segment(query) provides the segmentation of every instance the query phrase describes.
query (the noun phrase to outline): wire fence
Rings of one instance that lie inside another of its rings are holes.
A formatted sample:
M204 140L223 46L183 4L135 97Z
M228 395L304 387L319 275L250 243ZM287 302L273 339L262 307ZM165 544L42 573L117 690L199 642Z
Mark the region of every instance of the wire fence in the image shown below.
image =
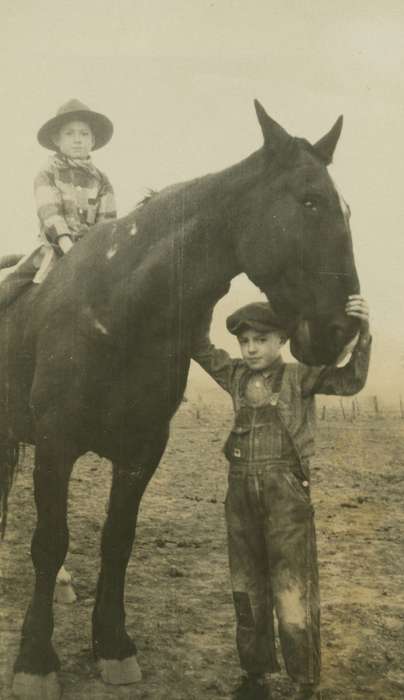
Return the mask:
M371 419L369 418L379 419L394 418L400 420L404 420L404 402L402 396L398 396L396 402L385 401L378 395L372 395L362 399L354 397L333 397L333 399L328 399L326 404L318 396L317 418L322 421L331 420L340 420L354 422L361 418Z

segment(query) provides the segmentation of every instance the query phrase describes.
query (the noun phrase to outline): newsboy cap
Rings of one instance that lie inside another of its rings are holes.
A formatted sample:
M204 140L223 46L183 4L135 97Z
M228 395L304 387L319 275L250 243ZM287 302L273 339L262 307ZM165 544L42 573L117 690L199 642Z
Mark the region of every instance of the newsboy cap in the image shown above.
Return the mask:
M288 338L290 334L289 329L281 322L275 314L269 302L258 302L251 303L242 307L229 316L226 321L226 325L229 332L234 335L240 334L244 328L249 328L261 332L282 331Z
M111 139L113 132L113 125L109 118L102 114L91 110L88 106L76 99L71 99L60 107L56 115L47 121L39 130L37 136L39 143L47 149L57 151L57 146L53 140L55 133L66 123L73 120L80 120L90 125L94 138L94 145L92 150L96 150L104 146Z

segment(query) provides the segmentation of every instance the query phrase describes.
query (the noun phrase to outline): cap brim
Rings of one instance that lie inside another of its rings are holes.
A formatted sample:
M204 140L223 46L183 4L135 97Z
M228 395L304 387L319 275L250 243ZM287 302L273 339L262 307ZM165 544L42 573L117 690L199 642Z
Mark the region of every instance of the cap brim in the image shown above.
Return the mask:
M236 323L232 324L227 323L227 328L231 334L236 335L240 334L243 330L247 329L251 329L261 333L268 333L276 331L282 333L287 337L289 337L289 333L286 329L276 325L271 325L263 323L259 321L247 321L241 320Z
M38 132L37 137L39 144L50 150L56 151L58 148L53 139L56 133L65 123L75 120L81 120L90 125L94 138L94 145L92 149L94 151L106 145L110 140L113 134L113 123L104 115L96 112L84 110L78 110L56 116L45 123Z

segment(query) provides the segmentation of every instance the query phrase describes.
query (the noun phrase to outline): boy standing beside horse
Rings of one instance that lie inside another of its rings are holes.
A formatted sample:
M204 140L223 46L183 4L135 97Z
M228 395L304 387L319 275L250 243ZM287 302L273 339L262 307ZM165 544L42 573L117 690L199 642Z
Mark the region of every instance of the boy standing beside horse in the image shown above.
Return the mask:
M229 479L225 508L228 536L229 562L237 624L237 645L244 677L232 696L238 700L268 700L272 697L269 675L280 670L276 657L273 613L276 609L282 653L288 674L297 685L295 700L321 700L320 679L320 608L317 557L313 507L311 502L309 461L314 452L315 394L352 395L361 390L366 380L370 354L369 317L367 304L360 295L350 295L346 307L346 315L359 319L361 324L359 338L348 363L342 367L310 367L300 364L284 364L280 352L288 337L288 331L277 318L268 303L248 304L227 318L227 329L238 338L242 359L231 359L224 350L216 349L205 335L195 340L193 357L232 398L235 414L235 422L225 446L225 455L229 462Z

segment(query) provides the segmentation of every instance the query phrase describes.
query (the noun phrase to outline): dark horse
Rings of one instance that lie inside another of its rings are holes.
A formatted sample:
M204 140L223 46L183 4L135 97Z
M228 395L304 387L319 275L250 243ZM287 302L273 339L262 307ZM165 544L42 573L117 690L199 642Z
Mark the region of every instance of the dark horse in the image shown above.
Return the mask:
M36 445L34 479L37 522L31 543L36 585L23 625L20 650L15 665L14 692L21 697L59 697L56 672L60 665L51 641L53 626L52 602L56 576L68 550L67 503L69 477L76 459L90 450L112 461L113 477L108 513L102 535L102 560L93 615L93 650L105 681L124 684L139 679L135 644L125 631L124 594L125 573L132 548L140 500L167 444L170 420L181 402L188 374L193 337L217 301L228 291L231 279L242 271L268 296L277 312L293 326L291 349L296 358L308 364L332 363L358 328L343 312L348 295L359 291L347 213L327 171L341 130L342 119L314 146L302 139L291 137L255 103L264 138L263 147L238 164L223 171L164 189L124 218L95 227L72 251L58 262L41 286L33 285L2 313L0 328L0 455L7 489L11 456L20 441Z

